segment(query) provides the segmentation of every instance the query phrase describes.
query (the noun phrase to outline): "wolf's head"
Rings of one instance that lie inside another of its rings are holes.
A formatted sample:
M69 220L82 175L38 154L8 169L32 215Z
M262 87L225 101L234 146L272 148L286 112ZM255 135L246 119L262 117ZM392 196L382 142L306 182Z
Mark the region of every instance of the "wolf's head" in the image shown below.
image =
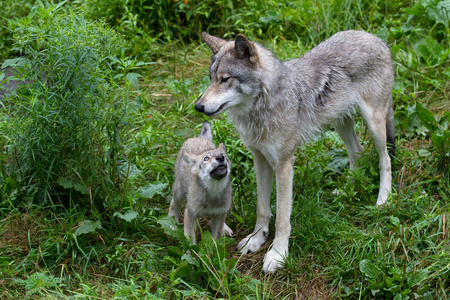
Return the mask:
M198 155L189 153L184 153L183 156L184 161L190 166L192 172L196 174L199 178L205 187L210 186L210 182L219 181L229 176L231 171L231 162L228 157L226 153L225 147L222 142L217 149L211 150L206 151Z
M238 34L234 41L226 41L218 37L212 36L204 32L202 36L205 41L214 53L210 70L210 85L203 95L195 105L195 109L209 116L217 116L228 108L232 108L237 112L245 114L249 107L253 104L252 100L262 93L263 85L261 81L261 69L264 63L261 59L261 55L265 55L266 50L250 41L243 34Z

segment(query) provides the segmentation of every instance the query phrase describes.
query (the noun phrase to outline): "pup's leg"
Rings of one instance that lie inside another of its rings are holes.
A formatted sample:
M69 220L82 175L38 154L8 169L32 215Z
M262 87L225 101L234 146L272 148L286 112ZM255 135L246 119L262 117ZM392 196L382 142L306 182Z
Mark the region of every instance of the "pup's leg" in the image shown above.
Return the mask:
M233 232L231 228L225 223L224 224L222 234L222 236L226 236L231 237L233 234Z
M196 224L196 216L195 216L187 209L185 209L184 220L184 232L185 236L191 239L192 243L196 244L195 234Z
M211 219L211 234L213 239L217 239L219 237L223 235L224 227L226 216L226 214L222 214L220 215L212 216Z
M354 123L353 119L349 118L344 118L344 119L334 123L334 126L337 132L340 136L344 142L346 146L349 158L350 164L350 169L353 170L358 166L358 161L363 151L363 149L356 135L354 128Z
M169 209L169 211L168 215L170 216L174 216L176 221L177 221L178 223L180 214L181 206L183 200L182 189L179 182L175 181L173 188L173 194Z
M285 259L288 255L288 247L291 228L290 220L292 205L293 173L293 164L295 160L294 155L291 158L286 160L277 168L276 173L277 203L277 212L275 225L276 229L275 236L271 249L265 255L263 267L263 271L267 273L273 273L276 269L281 267Z
M253 233L249 235L240 242L237 248L243 254L250 252L254 252L260 249L263 244L265 243L268 236L269 228L269 222L271 215L270 202L273 180L273 170L267 161L259 151L252 151L254 158L254 162L257 184L257 219Z
M389 101L386 102L385 107L377 107L366 105L372 103L378 103L375 101L366 101L366 103L360 107L362 117L363 117L374 141L374 143L379 154L380 180L380 188L377 200L376 205L381 205L385 203L391 190L392 181L391 168L391 161L388 153L387 144L386 119L389 108Z

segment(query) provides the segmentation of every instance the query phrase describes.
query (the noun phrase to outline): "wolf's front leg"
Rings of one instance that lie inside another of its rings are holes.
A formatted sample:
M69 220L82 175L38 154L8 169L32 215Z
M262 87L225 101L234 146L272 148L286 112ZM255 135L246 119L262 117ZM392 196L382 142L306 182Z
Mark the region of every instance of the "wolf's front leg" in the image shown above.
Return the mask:
M196 216L194 215L186 208L185 210L184 219L184 233L187 238L190 238L193 244L196 244L195 236L196 220Z
M216 215L211 217L211 235L214 240L215 240L220 237L223 236L224 226L225 224L226 214L222 214L220 215Z
M272 273L282 266L288 254L288 247L291 228L290 219L291 215L292 203L293 173L293 164L295 160L294 155L290 159L286 160L283 165L279 166L276 172L277 204L277 212L275 225L276 229L275 236L271 249L266 254L264 258L263 271L267 273Z
M269 221L271 216L270 203L270 199L273 181L273 170L261 153L257 151L252 151L254 158L254 162L257 184L257 219L253 233L244 238L238 245L238 250L243 254L250 252L254 252L260 249L267 239L269 231Z

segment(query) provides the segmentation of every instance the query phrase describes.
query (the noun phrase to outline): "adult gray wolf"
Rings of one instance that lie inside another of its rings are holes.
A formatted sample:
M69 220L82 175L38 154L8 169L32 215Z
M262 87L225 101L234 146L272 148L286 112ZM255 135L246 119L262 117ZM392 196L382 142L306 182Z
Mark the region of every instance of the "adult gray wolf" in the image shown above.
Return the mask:
M390 49L384 41L368 33L357 31L344 31L336 34L299 58L281 62L269 51L239 33L232 42L203 33L202 37L214 53L210 70L210 85L196 104L195 109L213 118L227 110L244 143L253 153L257 184L257 218L254 232L237 244L242 254L256 251L266 242L271 214L270 201L274 171L276 179L277 202L274 243L264 257L263 272L273 272L282 265L284 259L288 254L288 241L291 229L290 220L291 213L294 151L298 145L304 143L332 124L347 146L351 169L355 168L363 151L354 130L354 114L359 110L370 132L379 155L380 177L380 188L376 204L381 205L385 203L391 190L391 164L386 142L391 144L390 150L394 153L394 125L392 101L392 90L394 79L393 63Z
M231 162L227 156L224 144L222 142L217 149L212 141L211 124L205 120L199 137L187 139L184 143L180 150L175 163L175 180L173 186L173 196L169 210L169 216L174 216L178 222L182 201L187 200L184 216L184 234L195 243L195 230L197 222L197 218L201 216L211 216L211 234L214 239L224 235L232 236L232 231L225 223L226 216L230 208L232 200L232 193L230 176L231 168Z

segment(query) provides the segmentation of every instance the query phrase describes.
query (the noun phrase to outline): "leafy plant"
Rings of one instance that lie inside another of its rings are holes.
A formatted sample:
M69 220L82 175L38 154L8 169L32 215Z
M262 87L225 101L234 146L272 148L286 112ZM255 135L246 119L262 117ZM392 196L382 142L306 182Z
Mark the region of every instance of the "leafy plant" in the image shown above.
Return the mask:
M27 17L11 22L14 28L15 46L24 56L18 59L8 60L2 66L16 67L20 75L11 79L24 82L13 96L5 99L3 131L8 138L7 149L14 160L13 169L17 177L13 177L27 190L27 195L44 203L72 192L79 192L81 198L94 200L98 197L112 200L115 196L110 191L120 187L122 177L117 170L121 157L120 132L125 114L127 96L117 88L110 65L116 50L115 45L118 38L115 32L107 28L102 23L88 21L80 14L69 10L64 12L63 3L47 8L42 5L35 7ZM136 73L127 73L130 84L136 85L137 77Z
M28 277L26 280L18 280L25 288L27 292L26 296L29 296L33 294L42 294L50 289L55 289L60 280L52 275L48 275L40 272L36 272Z
M416 104L416 109L418 116L420 120L426 127L429 131L431 136L431 140L437 155L435 155L441 168L447 173L450 169L450 131L449 127L450 117L450 113L446 111L438 124L433 114L421 104L418 101Z

